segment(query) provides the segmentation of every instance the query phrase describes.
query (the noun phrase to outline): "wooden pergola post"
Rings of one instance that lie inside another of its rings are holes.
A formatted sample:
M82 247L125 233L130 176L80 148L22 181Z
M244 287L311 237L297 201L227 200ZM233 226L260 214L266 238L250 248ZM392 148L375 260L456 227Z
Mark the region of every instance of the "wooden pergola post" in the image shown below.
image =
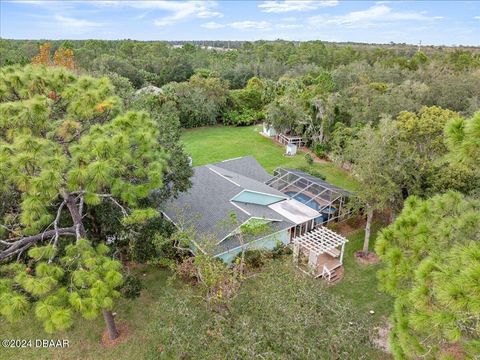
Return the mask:
M340 262L342 264L343 264L343 260L345 247L345 243L343 243L341 247Z

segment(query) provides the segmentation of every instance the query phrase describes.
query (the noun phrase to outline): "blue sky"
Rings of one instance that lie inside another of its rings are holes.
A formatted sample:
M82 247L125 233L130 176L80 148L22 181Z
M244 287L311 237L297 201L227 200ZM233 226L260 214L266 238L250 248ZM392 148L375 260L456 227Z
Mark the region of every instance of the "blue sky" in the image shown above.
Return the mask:
M416 44L421 40L423 44L446 45L480 45L480 1L339 1L335 0L321 1L90 1L18 1L0 0L0 37L5 38L28 39L118 39L159 40L251 40L266 39L309 40L370 42L383 43L391 42Z

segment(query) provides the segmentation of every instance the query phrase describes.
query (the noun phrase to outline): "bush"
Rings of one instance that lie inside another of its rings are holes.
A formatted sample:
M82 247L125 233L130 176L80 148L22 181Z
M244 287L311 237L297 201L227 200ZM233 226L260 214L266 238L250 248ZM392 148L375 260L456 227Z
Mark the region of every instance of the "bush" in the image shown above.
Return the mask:
M177 250L170 244L165 244L163 248L158 248L155 241L158 237L167 238L172 234L175 229L173 225L167 220L159 216L150 220L144 225L137 229L135 235L130 235L129 250L129 259L133 261L143 263L158 258L159 256L169 258L176 258L178 254Z
M328 144L322 143L315 143L312 147L313 152L320 158L326 159L327 157L328 152L330 151L330 147Z
M130 274L128 274L125 278L125 280L121 290L122 293L125 298L132 299L138 298L140 295L141 291L144 287L141 281L137 276Z
M250 109L243 109L239 111L235 110L228 111L224 113L223 121L225 125L246 126L251 125L257 122L265 119L265 114L261 111L257 111Z
M291 255L292 253L292 249L281 242L279 241L276 245L274 249L272 249L270 253L272 258L274 259L279 258L286 255Z
M305 159L307 163L309 166L313 165L314 161L313 156L312 158L311 154L307 153L305 155Z
M250 249L245 251L245 265L250 268L254 269L255 268L259 268L264 265L265 256L265 252L261 250L257 249ZM241 252L237 257L240 258L241 256Z

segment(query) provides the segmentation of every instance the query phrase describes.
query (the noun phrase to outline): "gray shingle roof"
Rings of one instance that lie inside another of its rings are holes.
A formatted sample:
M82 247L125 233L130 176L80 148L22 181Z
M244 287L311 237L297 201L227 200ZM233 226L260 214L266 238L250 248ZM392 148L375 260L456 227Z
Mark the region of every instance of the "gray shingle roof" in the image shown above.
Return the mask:
M274 219L279 221L271 223L271 233L294 226L294 224L273 210L266 206L242 203L236 204L251 215L241 210L229 200L245 189L280 196L285 195L257 179L264 179L266 172L253 157L248 157L224 162L219 164L228 164L227 168L232 168L236 160L244 174L252 174L258 168L258 174L251 178L222 167L217 164L193 167L192 187L187 191L179 195L177 199L172 199L162 206L161 210L176 224L183 223L194 228L197 233L197 242L201 243L205 236L212 237L219 241L229 235L236 227L228 221L230 213L235 213L238 223L243 223L251 217ZM216 255L241 244L234 236L213 247L209 246L209 251ZM248 165L252 166L250 170L246 170ZM262 234L259 238L267 235Z
M248 178L256 180L263 183L271 179L272 178L258 162L252 155L244 157L226 160L218 163L212 164L218 167L235 172Z

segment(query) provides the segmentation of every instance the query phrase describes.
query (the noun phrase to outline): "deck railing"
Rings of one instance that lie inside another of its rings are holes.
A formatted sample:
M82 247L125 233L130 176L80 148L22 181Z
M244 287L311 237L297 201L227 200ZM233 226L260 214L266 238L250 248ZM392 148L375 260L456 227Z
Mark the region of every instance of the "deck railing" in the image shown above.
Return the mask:
M323 278L327 278L326 276L328 276L328 280L329 282L331 279L332 274L331 271L324 265L323 264L322 276Z

